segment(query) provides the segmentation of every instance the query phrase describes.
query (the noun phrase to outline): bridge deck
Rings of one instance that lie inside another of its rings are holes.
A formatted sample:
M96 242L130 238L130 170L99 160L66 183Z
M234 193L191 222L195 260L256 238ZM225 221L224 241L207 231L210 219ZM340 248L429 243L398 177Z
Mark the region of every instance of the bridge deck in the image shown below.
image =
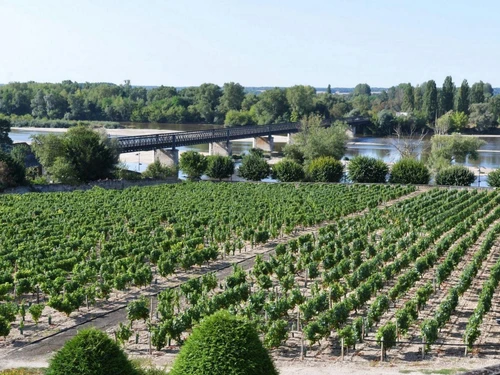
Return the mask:
M184 132L123 137L117 138L119 152L123 153L152 150L166 148L174 149L178 147L209 143L214 142L221 142L240 139L263 136L269 136L281 134L297 133L300 129L300 123L284 123L282 124L276 124L260 126L245 126ZM370 119L362 118L351 118L343 120L349 125L362 125L368 123Z

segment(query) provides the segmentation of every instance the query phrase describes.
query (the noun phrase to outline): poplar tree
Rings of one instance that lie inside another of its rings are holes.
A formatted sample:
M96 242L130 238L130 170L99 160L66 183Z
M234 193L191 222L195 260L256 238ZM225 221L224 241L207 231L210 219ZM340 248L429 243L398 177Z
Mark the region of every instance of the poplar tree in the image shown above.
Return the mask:
M456 111L458 112L462 112L468 114L469 114L469 95L470 89L468 83L466 79L465 78L458 90L456 100Z
M434 122L437 113L438 105L438 94L436 84L434 80L431 80L427 82L426 88L423 99L423 109L429 122Z
M482 103L485 101L484 90L484 83L485 82L481 81L473 84L470 91L470 104Z
M443 113L445 113L453 109L454 103L454 95L456 87L452 80L452 76L447 76L444 81L442 89L442 103L441 105Z
M409 83L405 86L404 91L402 107L402 110L408 112L413 111L415 107L415 94L413 86Z
M422 109L422 91L421 87L418 86L414 88L414 110L419 111Z

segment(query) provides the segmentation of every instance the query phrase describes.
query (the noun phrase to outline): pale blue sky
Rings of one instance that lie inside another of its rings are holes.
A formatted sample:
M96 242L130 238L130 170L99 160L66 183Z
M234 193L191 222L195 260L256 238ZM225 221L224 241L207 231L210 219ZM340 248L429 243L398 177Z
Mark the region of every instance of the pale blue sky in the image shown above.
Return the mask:
M446 75L452 75L456 84L466 77L471 83L481 79L500 87L500 0L490 0L225 0L0 0L0 31L2 38L0 57L0 83L31 80L49 82L57 82L67 79L82 82L102 81L120 83L129 78L134 85L160 85L187 86L210 82L220 84L231 81L239 82L245 86L290 86L296 84L309 84L319 87L331 86L351 87L360 82L386 87L403 82L416 84L434 78L440 86Z

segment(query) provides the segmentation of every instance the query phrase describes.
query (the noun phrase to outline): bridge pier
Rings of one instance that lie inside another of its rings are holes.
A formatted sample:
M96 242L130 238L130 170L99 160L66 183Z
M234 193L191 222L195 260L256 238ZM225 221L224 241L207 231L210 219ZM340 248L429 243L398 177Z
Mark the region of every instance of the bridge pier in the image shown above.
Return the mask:
M347 132L350 137L355 137L356 135L356 125L350 125L348 130Z
M171 166L177 167L179 163L179 151L176 149L169 150L161 149L155 149L154 152L154 160L157 161L157 159L161 163L170 167L173 167Z
M294 144L293 134L292 133L288 133L287 136L287 145L291 145Z
M226 141L224 142L215 142L209 143L209 154L212 155L231 156L232 154L232 145L230 141Z
M255 137L253 140L253 148L261 149L262 150L266 152L270 152L274 151L274 137L270 136L265 136L267 137Z

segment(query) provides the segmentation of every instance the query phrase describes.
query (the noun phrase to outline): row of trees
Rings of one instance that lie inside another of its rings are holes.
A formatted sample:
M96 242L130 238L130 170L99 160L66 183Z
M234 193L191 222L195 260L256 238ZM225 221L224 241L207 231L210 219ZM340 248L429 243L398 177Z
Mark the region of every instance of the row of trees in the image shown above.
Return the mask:
M394 125L424 127L428 124L434 124L436 118L452 111L469 116L466 123L477 124L480 131L496 125L500 114L500 98L495 96L491 84L480 81L470 86L465 79L458 88L449 75L444 81L441 88L432 80L416 86L406 82L377 93L372 93L369 85L359 83L349 95L333 94L330 89L325 93L317 93L314 87L306 85L298 85L288 88L273 88L260 93L248 92L240 83L228 82L221 87L215 84L206 83L199 86L180 89L174 87L162 86L150 89L132 86L128 80L122 85L102 83L89 83L81 84L70 81L54 84L29 82L25 83L13 83L0 87L0 113L17 118L84 120L190 123L197 122L226 124L226 126L274 123L296 121L307 115L318 114L328 119L349 116L371 116L373 125L369 131L379 134L388 134ZM405 112L405 116L397 116L401 112Z

